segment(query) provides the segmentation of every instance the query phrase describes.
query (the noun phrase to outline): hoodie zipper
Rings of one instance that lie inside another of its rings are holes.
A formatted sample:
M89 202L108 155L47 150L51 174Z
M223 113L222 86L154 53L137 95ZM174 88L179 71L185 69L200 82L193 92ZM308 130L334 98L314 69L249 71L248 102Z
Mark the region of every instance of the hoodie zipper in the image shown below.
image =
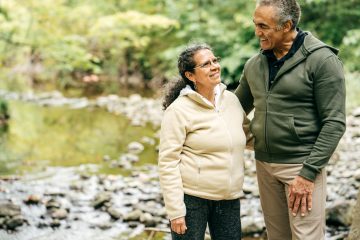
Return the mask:
M230 133L226 123L222 117L219 110L217 110L214 106L215 112L216 112L218 117L223 124L224 124L226 131L227 134L230 142L230 144L228 148L228 152L231 153L234 146L233 145L233 140ZM231 194L232 178L232 174L229 173L229 179L228 196L232 195ZM229 171L231 171L233 164L233 154L230 154L231 158L230 157Z
M269 149L268 136L268 100L270 92L271 91L268 91L266 96L266 100L265 117L265 146L267 153L271 154L270 153Z
M268 116L268 100L270 93L271 88L269 88L269 69L267 63L267 61L263 60L266 59L267 58L263 55L263 57L262 65L263 63L265 70L263 74L265 74L265 85L264 87L266 92L265 105L265 116L264 131L265 145L265 149L267 153L269 153L268 138L267 134L268 128L267 120Z
M266 95L265 118L265 146L266 150L270 157L271 159L271 153L269 148L268 131L268 98L270 97L271 91L273 87L276 83L279 78L288 71L293 68L304 60L306 58L302 58L294 62L290 65L284 70L284 65L282 68L283 71L279 70L279 71L276 75L273 82L269 88L269 77L267 72L267 74L265 84L266 84L265 89L266 87Z

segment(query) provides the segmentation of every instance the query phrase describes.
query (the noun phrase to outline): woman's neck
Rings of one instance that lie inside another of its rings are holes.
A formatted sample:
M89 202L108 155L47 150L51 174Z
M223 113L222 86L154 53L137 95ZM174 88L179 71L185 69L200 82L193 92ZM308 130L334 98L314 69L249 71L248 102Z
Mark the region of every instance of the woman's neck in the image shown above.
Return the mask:
M201 95L208 100L214 105L215 103L215 87L211 88L203 89L197 89L196 91Z

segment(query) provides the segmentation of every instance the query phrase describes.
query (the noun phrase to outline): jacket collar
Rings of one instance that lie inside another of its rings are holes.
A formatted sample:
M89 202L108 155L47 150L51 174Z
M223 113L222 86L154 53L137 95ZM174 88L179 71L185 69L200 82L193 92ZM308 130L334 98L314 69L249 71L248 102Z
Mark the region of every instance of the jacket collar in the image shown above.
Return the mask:
M308 55L312 53L321 48L327 47L328 48L335 54L337 55L339 51L339 50L326 44L313 36L310 32L305 32L307 33L307 37L306 35L303 46L301 48L304 54Z
M309 55L319 49L322 48L326 47L330 49L333 53L337 55L339 51L339 50L326 44L315 37L309 32L307 31L301 31L306 35L302 45L300 48L304 55ZM260 50L261 54L267 54L268 50L262 50L263 49Z
M303 44L298 51L296 51L294 55L286 61L285 62L283 66L281 67L274 80L274 83L278 79L285 73L304 60L312 53L319 49L324 48L329 48L334 54L338 54L339 50L328 45L316 38L309 32L305 32L306 34ZM268 69L266 56L262 54L260 54L261 60L262 58L262 63L265 70L264 73L268 76ZM267 77L264 79L268 79L268 77Z
M188 85L180 91L180 96L185 96L189 98L203 106L207 108L214 108L214 106L205 98L201 95L195 91ZM221 100L223 94L226 89L226 85L222 83L219 83L215 88L215 92L216 96L215 97L215 103L216 107L220 106Z

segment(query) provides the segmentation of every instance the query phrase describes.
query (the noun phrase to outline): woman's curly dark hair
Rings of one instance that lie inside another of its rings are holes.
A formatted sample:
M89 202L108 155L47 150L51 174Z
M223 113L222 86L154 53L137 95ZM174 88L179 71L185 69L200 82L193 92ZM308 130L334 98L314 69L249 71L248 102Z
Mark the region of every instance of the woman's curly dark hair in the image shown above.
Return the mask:
M181 90L188 84L194 91L195 89L194 83L188 79L185 75L186 72L194 72L194 68L196 64L193 58L196 52L200 50L207 49L213 51L209 45L202 43L188 46L183 52L181 52L178 58L178 71L181 77L178 80L169 82L166 86L165 91L164 99L162 105L165 111L169 105L179 96Z

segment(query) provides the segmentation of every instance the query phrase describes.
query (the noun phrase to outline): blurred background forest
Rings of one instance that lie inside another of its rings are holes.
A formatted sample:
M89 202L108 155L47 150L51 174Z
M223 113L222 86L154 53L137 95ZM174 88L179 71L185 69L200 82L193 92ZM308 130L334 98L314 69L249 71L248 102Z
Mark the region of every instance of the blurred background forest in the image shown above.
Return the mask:
M83 95L90 96L110 94L126 95L135 91L149 96L165 82L177 76L176 59L179 52L186 44L196 41L208 42L214 49L216 54L222 57L223 82L231 88L236 87L246 60L257 52L259 48L258 41L255 37L252 17L255 1L249 0L188 0L184 1L168 0L144 0L140 1L118 0L1 0L0 7L0 88L12 91L26 91L30 89L37 91L59 90L70 95ZM348 90L348 109L360 104L360 84L358 80L360 68L360 0L299 0L302 7L302 17L299 25L301 29L311 32L326 43L340 49L340 56L345 65Z

